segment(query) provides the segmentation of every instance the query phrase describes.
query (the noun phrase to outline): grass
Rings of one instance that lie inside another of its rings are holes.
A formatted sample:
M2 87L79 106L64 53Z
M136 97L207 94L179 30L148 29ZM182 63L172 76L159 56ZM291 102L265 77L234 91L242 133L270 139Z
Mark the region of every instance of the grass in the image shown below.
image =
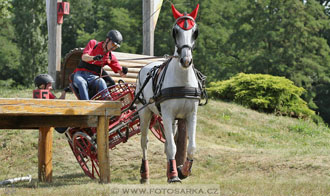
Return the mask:
M218 184L222 195L272 195L276 196L287 195L330 195L330 131L328 127L323 125L317 125L312 122L260 113L235 104L211 100L208 105L199 108L197 131L197 151L195 157L192 176L183 181L183 185L204 184ZM38 130L0 130L0 180L31 174L33 179L31 183L20 183L0 188L0 195L110 195L112 186L118 184L125 184L134 185L139 183L139 171L141 155L139 136L132 137L127 143L121 144L115 149L110 152L111 184L103 185L86 177L78 165L64 136L55 132L53 147L53 183L38 183L37 178L37 154ZM150 134L149 161L151 173L150 183L166 185L166 159L163 151L164 146ZM0 90L0 97L32 97L32 89L24 90ZM69 95L68 99L74 99L73 95Z

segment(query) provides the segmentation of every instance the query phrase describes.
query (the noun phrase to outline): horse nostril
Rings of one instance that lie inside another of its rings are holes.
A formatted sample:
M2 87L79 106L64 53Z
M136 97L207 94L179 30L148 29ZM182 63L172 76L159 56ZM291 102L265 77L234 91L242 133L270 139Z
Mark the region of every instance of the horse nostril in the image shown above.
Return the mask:
M188 67L191 65L192 61L193 60L187 57L183 57L185 58L182 58L181 57L180 62L182 66L187 68Z
M180 61L181 65L184 65L183 58L181 58Z

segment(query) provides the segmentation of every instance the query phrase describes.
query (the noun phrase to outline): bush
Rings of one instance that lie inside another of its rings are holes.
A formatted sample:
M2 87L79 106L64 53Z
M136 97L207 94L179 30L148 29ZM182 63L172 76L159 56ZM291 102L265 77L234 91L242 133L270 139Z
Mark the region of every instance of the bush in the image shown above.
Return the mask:
M299 97L306 91L303 88L295 86L293 82L283 77L279 77L261 74L247 74L241 73L225 81L212 82L207 90L211 97L235 102L256 110L268 113L273 113L301 118L309 118L315 116L315 112L307 107L307 103Z

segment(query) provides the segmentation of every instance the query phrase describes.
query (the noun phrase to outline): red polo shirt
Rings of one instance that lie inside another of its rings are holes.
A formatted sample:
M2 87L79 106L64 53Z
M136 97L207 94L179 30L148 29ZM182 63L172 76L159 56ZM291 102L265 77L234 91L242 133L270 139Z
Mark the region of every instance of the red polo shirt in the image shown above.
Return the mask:
M83 51L83 54L89 54L90 56L103 55L103 56L102 60L98 61L89 61L88 63L103 67L103 66L107 65L116 73L122 70L122 68L119 63L117 59L113 54L109 52L105 53L103 49L102 44L104 43L103 41L98 43L97 42L96 40L90 40ZM109 55L111 55L111 59L110 61ZM96 43L98 45L95 47ZM77 69L74 71L78 71ZM85 70L83 71L87 71L89 70Z

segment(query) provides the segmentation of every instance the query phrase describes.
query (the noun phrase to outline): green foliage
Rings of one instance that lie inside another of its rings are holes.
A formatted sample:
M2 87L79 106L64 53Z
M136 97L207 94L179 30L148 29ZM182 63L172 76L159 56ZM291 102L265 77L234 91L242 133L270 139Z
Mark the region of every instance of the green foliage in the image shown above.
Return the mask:
M15 42L15 38L14 33L15 33L13 25L11 21L11 14L9 10L11 4L7 1L0 1L1 14L0 21L0 66L0 88L4 87L9 88L16 85L15 81L19 81L20 77L19 66L19 62L20 52Z
M297 86L302 87L307 91L301 95L309 107L318 112L326 121L330 122L330 98L328 91L330 84L330 45L329 1L323 0L310 0L306 1L288 0L266 0L262 1L248 0L235 0L231 1L221 0L173 0L163 2L156 28L154 38L154 56L160 56L167 54L173 54L175 48L171 30L174 20L171 9L172 2L180 12L191 12L199 2L200 6L196 21L200 32L194 50L194 65L208 77L208 81L214 81L225 80L239 73L266 74L288 78ZM12 78L16 84L30 85L33 78L38 72L47 72L47 34L45 4L44 0L0 0L0 32L1 36L0 41L0 79L5 80ZM117 51L142 54L142 26L144 22L142 18L142 2L138 0L67 0L70 4L70 14L64 16L64 21L62 27L62 57L72 49L78 47L84 47L91 38L102 42L110 29L117 29L122 32L124 39L122 47Z
M13 12L15 17L13 19L13 24L15 28L15 40L20 51L20 55L16 56L20 61L20 65L19 70L21 77L17 82L23 85L28 86L32 85L32 81L37 74L42 72L46 72L48 63L47 62L47 56L48 52L47 47L48 44L47 39L47 28L45 6L45 0L28 0L24 1L16 0L12 0L13 8Z
M306 102L299 97L306 91L303 88L295 86L293 82L283 77L277 77L269 75L257 74L245 74L241 73L227 80L210 83L208 91L212 97L233 101L256 110L271 113L276 113L281 115L285 115L302 118L312 117L315 113L309 109Z
M85 0L81 1L75 0L70 1L70 15L64 17L63 28L63 40L69 40L67 42L63 41L63 46L62 55L64 55L72 49L76 47L84 47L90 39L95 39L99 41L105 40L107 32L112 29L118 29L122 34L124 39L123 43L118 51L133 53L142 53L142 20L141 22L142 14L142 2L135 0L128 1L118 0L97 0L99 1Z
M64 57L68 52L74 48L80 47L84 47L87 43L89 39L95 39L93 32L97 30L97 23L98 19L96 18L96 14L98 10L97 5L97 0L94 4L92 0L69 0L70 6L70 14L63 17L62 36L62 56Z
M12 8L12 7L11 3L7 0L0 0L0 14L1 18L6 18L10 17L11 13L10 12L10 8Z

